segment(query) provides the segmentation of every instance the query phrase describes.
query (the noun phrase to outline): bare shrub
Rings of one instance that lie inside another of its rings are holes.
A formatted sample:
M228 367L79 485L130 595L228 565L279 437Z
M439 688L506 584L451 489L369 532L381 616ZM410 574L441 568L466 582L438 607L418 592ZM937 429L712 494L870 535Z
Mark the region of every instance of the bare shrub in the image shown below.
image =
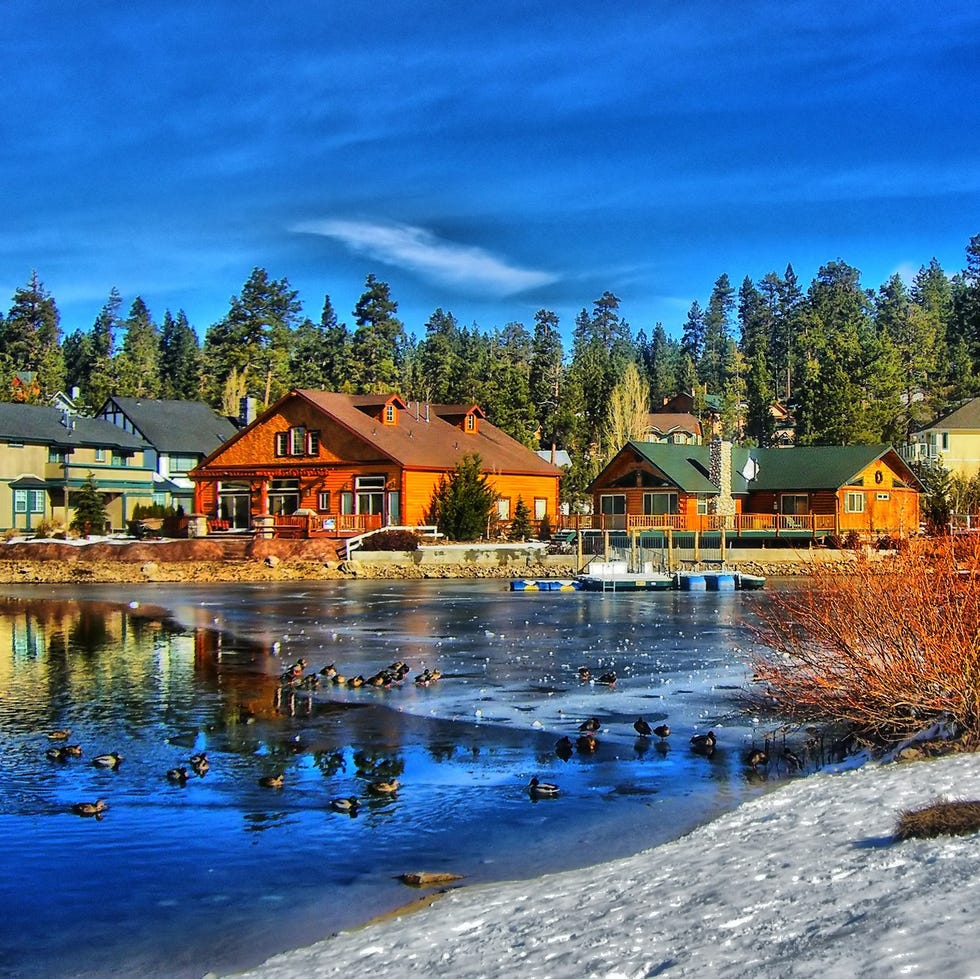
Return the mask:
M902 811L899 815L894 836L901 840L912 838L932 838L943 835L968 835L980 831L980 801L950 801L940 800L920 809Z
M752 664L757 684L751 700L797 722L830 721L849 725L866 740L883 744L907 738L938 722L950 723L975 738L980 734L980 544L918 540L896 556L880 561L857 561L852 573L844 575L818 568L798 589L775 593L770 605L762 611L756 637L768 650L754 657Z

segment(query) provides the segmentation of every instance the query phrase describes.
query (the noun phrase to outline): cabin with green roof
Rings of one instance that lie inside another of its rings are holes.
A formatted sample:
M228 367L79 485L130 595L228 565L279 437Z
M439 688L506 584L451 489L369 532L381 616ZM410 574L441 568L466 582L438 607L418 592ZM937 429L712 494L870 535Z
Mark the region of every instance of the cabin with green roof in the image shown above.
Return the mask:
M919 530L921 483L895 449L887 445L769 448L737 447L717 439L705 446L628 442L590 484L594 507L594 529L635 531L654 530L721 532L747 537L813 538L855 531L865 536L906 536Z

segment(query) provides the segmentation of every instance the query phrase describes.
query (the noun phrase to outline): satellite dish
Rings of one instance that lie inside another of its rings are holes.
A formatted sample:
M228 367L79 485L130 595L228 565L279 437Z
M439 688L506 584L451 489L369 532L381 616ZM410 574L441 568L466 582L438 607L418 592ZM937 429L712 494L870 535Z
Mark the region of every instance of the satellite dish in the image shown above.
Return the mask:
M759 464L755 458L751 456L749 456L741 471L741 474L746 481L750 482L757 477L759 470Z

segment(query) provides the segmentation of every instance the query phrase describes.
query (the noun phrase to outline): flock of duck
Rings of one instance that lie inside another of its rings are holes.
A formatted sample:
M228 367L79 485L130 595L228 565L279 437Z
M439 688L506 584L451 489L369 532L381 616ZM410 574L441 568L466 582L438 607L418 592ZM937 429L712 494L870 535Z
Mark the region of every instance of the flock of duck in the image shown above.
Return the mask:
M386 689L402 683L410 672L409 666L400 660L368 677L359 674L346 678L332 663L317 672L308 672L306 658L300 658L279 675L281 684L286 687L312 690L325 683L352 688L366 686ZM602 722L596 717L590 717L580 724L575 742L567 735L560 738L555 745L555 754L566 762L575 751L588 756L597 752ZM192 777L202 778L210 771L210 762L205 751L190 755L186 762L167 771L166 781L184 787ZM64 763L82 756L82 745L69 743L71 728L49 731L48 740L59 743L46 750L46 757L53 762ZM653 727L641 715L631 725L639 739L647 742L655 737L658 750L666 753L671 730L666 722ZM374 778L368 782L367 791L371 797L394 797L402 786L397 778ZM717 745L717 738L713 731L691 735L691 751L710 758ZM70 811L81 816L93 816L100 819L108 808L108 801L100 799L73 803ZM560 790L556 784L542 781L535 775L526 786L532 799L557 797ZM332 811L355 816L361 807L361 799L357 795L332 799L328 806ZM577 669L579 681L613 686L617 680L614 672L605 672L594 678L588 666ZM90 764L100 768L116 770L124 759L117 751L95 755ZM769 764L769 754L764 750L753 747L745 757L746 765L755 771ZM261 788L282 789L286 783L284 773L262 775L257 781ZM430 686L441 678L441 671L426 669L414 678L416 686ZM802 762L787 749L783 754L788 764L802 768Z

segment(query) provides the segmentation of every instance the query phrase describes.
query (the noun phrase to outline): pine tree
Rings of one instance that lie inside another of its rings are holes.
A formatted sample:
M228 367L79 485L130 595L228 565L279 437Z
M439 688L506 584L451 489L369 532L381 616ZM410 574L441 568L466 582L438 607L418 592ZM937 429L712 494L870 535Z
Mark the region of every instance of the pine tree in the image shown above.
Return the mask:
M487 475L481 472L481 460L478 454L464 456L448 476L442 478L433 492L427 518L450 540L463 542L479 540L486 532L496 504L497 492L490 486Z
M19 288L14 292L10 309L6 319L0 317L0 348L6 356L7 363L4 370L4 384L0 385L0 400L5 400L13 393L6 382L13 371L33 372L36 376L37 400L50 395L65 385L64 360L60 345L60 316L53 297L46 291L35 270L27 285Z
M734 291L730 283L727 273L723 273L715 282L703 319L704 331L703 352L698 367L698 377L707 387L709 393L717 394L722 391L725 381L725 373L724 364L727 354L731 331L731 319L735 306Z
M400 390L403 381L404 351L406 340L403 323L396 317L397 303L391 298L389 285L370 274L366 277L365 290L354 309L356 325L352 342L352 359L355 371L354 382L358 393L386 393Z
M185 313L182 308L174 318L168 309L165 313L160 339L160 388L162 397L179 400L199 400L201 396L201 353L197 335L189 323Z
M159 331L141 297L137 296L131 306L129 314L122 324L124 331L120 352L114 359L115 384L112 393L125 397L154 398L160 395L160 361L161 339Z
M93 474L89 473L78 490L73 493L70 498L73 505L74 516L70 524L70 529L87 536L91 534L101 535L105 532L108 525L108 518L103 497L99 491Z
M529 509L521 496L518 496L509 532L509 539L516 541L522 541L527 539L532 536L532 529Z
M351 338L346 324L339 323L329 295L325 295L319 325L306 318L297 328L290 357L290 385L296 387L335 391L351 390Z

